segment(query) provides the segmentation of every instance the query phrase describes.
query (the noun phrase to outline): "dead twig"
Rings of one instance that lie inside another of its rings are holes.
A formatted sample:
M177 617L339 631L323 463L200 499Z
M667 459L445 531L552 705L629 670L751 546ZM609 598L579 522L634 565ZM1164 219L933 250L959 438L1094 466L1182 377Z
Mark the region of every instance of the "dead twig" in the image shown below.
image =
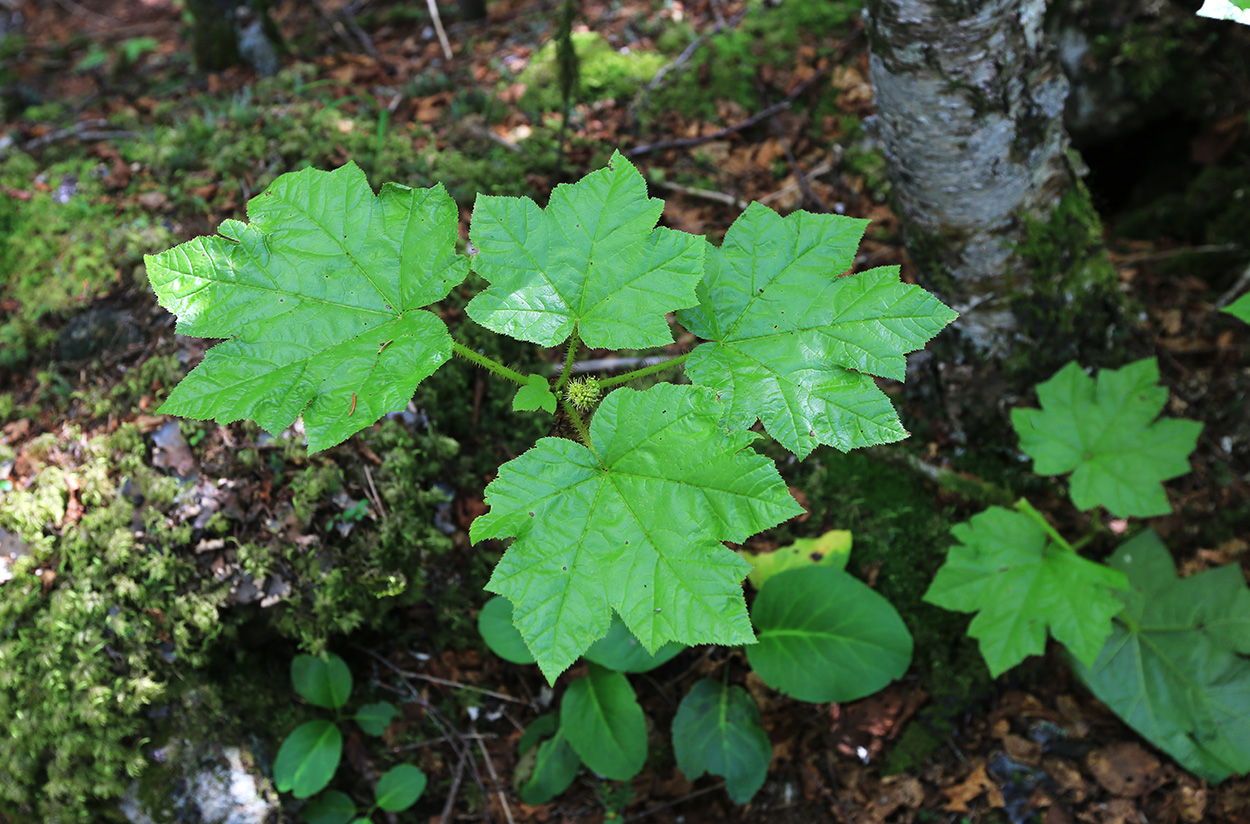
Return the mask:
M785 110L817 80L827 74L828 69L824 68L817 71L798 85L784 100L765 109L737 123L700 137L666 140L635 147L624 153L629 157L635 157L657 151L674 148L689 148L720 139L753 126Z
M367 464L363 464L369 490L372 494L374 504L377 508L380 516L384 521L387 517L387 514L373 481L370 470Z
M40 149L55 142L72 139L84 141L92 141L116 139L132 139L136 137L135 133L129 131L111 128L112 124L108 120L94 119L80 122L71 127L54 131L42 136L29 140L22 144L22 150L28 152Z
M1187 254L1197 254L1218 253L1236 251L1242 248L1238 243L1226 243L1177 248L1165 250L1128 255L1121 258L1116 262L1116 268L1121 269L1140 264L1160 261Z
M454 807L454 802L457 796L463 773L466 759L462 756L454 773L452 782L440 818L440 824L447 824L451 819L452 812Z
M527 706L532 706L527 700L518 698L486 689L424 674L405 671L396 668L394 671L406 677L454 688L472 691L484 694L497 699Z
M740 210L745 210L749 204L745 201L732 195L718 191L695 188L660 180L649 179L648 182L661 188L680 194L724 204Z
M451 48L445 31L442 24L440 15L436 4L436 0L427 0L427 5L432 18L434 27L441 45L446 60L450 61L453 56Z
M684 796L664 803L627 817L623 819L624 823L637 821L692 799L721 789L725 787L725 781L694 791Z
M1237 298L1239 294L1245 287L1250 286L1250 266L1247 266L1233 286L1223 294L1215 304L1216 309L1222 309L1230 304Z
M796 182L785 186L768 194L758 198L757 202L764 204L788 195L799 189L799 184ZM833 161L823 161L808 172L808 177L818 177L832 171L835 165Z
M514 820L512 816L505 792L498 778L498 776L493 766L493 761L487 751L481 738L477 738L477 743L482 756L485 761L489 775L495 785L495 789L501 803L508 824L514 824Z
M810 188L807 176L804 172L793 154L790 142L781 127L778 117L774 115L770 120L774 131L784 151L785 155L795 177L797 185L803 194L805 201L818 207L821 212L830 214L833 210Z

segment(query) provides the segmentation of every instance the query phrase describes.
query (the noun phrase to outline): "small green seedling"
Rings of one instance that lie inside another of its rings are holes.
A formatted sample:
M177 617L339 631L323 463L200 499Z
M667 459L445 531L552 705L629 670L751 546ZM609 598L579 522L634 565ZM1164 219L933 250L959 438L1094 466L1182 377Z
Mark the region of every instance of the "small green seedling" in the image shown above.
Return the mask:
M274 766L274 779L279 792L290 792L299 800L323 791L335 774L342 754L342 734L336 721L319 719L302 723L282 742ZM352 678L346 663L336 655L326 654L320 657L299 654L292 662L291 675L296 692L309 703L335 712L337 721L354 720L367 735L380 736L399 712L392 704L385 702L362 705L353 716L342 717L341 710L348 702L352 689ZM344 793L334 790L326 791L309 803L302 813L308 824L344 824L369 821L374 811L399 812L412 806L424 791L428 778L414 765L401 764L384 773L377 782L373 805L362 815L358 815L355 803Z
M1077 550L1097 533L1071 544L1023 499L1012 510L994 507L953 528L957 542L924 598L952 610L978 613L970 628L994 676L1032 655L1043 653L1047 631L1068 650L1074 670L1093 693L1132 728L1191 772L1214 783L1250 769L1250 592L1236 563L1178 580L1170 554L1156 533L1147 529L1121 545L1105 566L1080 557ZM1024 449L1041 475L1073 472L1069 492L1074 505L1086 510L1102 506L1115 516L1164 514L1172 510L1160 483L1188 471L1187 455L1194 449L1201 425L1190 420L1155 419L1167 401L1166 389L1158 385L1158 364L1149 358L1091 378L1073 362L1037 389L1042 410L1014 410L1012 420Z
M843 450L901 440L908 434L875 377L903 380L906 359L956 317L921 287L903 283L897 266L847 276L868 221L800 211L785 217L754 203L730 227L720 248L694 235L656 226L664 203L648 196L645 177L618 152L604 168L554 190L545 209L527 198L478 196L471 219L472 258L456 254L460 213L442 186L421 190L388 183L376 197L357 166L284 175L248 204L249 223L227 219L216 236L196 239L147 260L148 276L162 304L177 314L179 333L225 339L171 392L161 412L224 422L252 418L268 431L281 431L302 415L310 451L330 448L409 402L418 383L456 354L517 386L514 409L564 413L577 440L550 437L503 466L485 492L490 509L471 524L471 538L511 541L486 588L513 602L512 620L549 683L610 631L616 614L650 655L669 643L755 644L741 583L752 567L727 547L802 513L772 461L754 451L754 422L800 459L822 443ZM471 267L490 284L465 307L468 320L497 333L566 352L560 376L522 374L458 342L432 307L463 281ZM619 375L570 379L582 348L638 350L674 344L673 319L702 342L687 354ZM623 385L684 365L691 385L658 384L639 391Z

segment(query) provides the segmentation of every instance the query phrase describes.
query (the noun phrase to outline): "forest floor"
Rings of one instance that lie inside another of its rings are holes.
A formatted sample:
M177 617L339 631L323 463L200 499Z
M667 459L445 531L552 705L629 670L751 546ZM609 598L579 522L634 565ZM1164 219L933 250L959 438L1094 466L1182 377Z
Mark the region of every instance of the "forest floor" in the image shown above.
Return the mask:
M1080 685L1057 647L994 680L962 633L968 622L918 600L950 541L947 528L983 507L895 462L822 450L784 475L809 514L751 542L756 551L847 528L856 540L849 568L896 602L919 640L914 671L879 694L850 704L802 704L775 694L753 677L740 650L696 649L633 681L651 723L654 751L644 772L626 786L584 774L566 793L541 808L522 805L511 786L520 732L554 702L536 667L511 665L486 652L471 627L497 547L471 548L467 533L495 468L527 447L544 427L510 413L507 400L463 363L388 424L408 434L357 437L321 456L245 425L177 421L154 412L173 384L201 358L207 343L178 336L147 288L140 257L213 230L284 171L357 162L374 183L447 184L467 226L474 192L530 196L543 204L551 190L625 151L666 201L663 224L718 240L749 201L872 219L855 268L897 264L915 282L890 209L884 159L863 122L874 110L858 4L788 0L780 11L732 2L584 2L581 16L609 45L588 61L559 154L560 110L550 75L533 68L551 34L555 3L492 0L486 23L447 23L452 59L446 60L423 4L277 0L274 14L291 47L278 76L260 79L248 68L201 76L190 66L187 22L171 0L27 0L22 38L6 37L0 56L6 111L0 140L0 268L8 268L0 304L0 516L51 467L63 471L60 518L41 527L53 542L98 507L73 480L98 470L122 485L135 472L86 447L130 424L144 435L146 468L200 491L159 504L167 527L184 527L182 551L218 580L248 581L240 546L371 546L413 527L394 507L407 493L379 442L436 445L430 432L457 442L459 458L444 454L421 481L447 545L419 575L422 597L363 621L349 638L320 605L302 608L325 625L309 636L287 630L264 639L266 688L281 697L296 639L314 636L347 658L372 694L410 702L383 740L351 735L337 787L367 798L370 779L396 760L414 759L432 780L410 821L899 822L1250 823L1250 777L1208 786L1138 737ZM1250 330L1215 308L1247 263L1247 248L1156 227L1133 238L1114 232L1127 209L1105 216L1109 252L1150 343L1124 360L1155 356L1172 396L1166 413L1204 422L1191 473L1168 484L1175 514L1151 520L1186 575L1231 562L1250 574ZM717 779L686 780L674 762L666 734L678 702L695 680L714 675L745 686L757 700L775 752L766 785L747 806L731 804ZM1023 494L1074 538L1089 527L1053 483L1029 477L1008 427L967 440L937 400L928 356L913 356L915 380L888 387L913 438L899 455ZM1250 164L1243 112L1241 131L1227 139L1227 123L1195 126L1207 166ZM469 335L465 287L442 307L453 333ZM236 598L229 610L283 610L281 591ZM1025 394L987 399L1003 410L1036 402ZM200 520L211 487L215 492L216 533ZM452 735L436 738L430 715L441 718ZM44 594L59 586L45 568Z

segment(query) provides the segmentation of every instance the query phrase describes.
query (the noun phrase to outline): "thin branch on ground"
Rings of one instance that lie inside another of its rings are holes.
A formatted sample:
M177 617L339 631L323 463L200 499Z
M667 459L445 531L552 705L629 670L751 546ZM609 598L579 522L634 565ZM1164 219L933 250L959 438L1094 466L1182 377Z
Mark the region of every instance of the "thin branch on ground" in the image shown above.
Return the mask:
M22 144L22 150L28 152L42 148L55 142L72 139L88 142L92 141L134 139L136 134L129 131L112 128L110 121L99 119L81 121L70 127L57 130L42 136L31 139Z
M811 189L807 176L803 171L793 153L790 141L782 128L778 117L774 115L770 119L773 130L783 149L788 162L806 202L816 206L822 213L832 213L832 209Z
M661 86L667 76L671 73L681 71L698 49L712 37L724 30L732 30L745 17L751 6L740 10L731 20L726 20L721 13L718 6L714 6L714 12L717 18L716 24L709 30L699 35L671 62L659 68L649 83L641 89L631 102L626 111L626 121L632 131L637 112L646 105L652 92Z
M727 193L711 190L689 187L683 185L660 180L648 179L649 184L683 195L716 202L733 207L741 211L747 208L748 202Z
M1120 269L1141 264L1166 260L1186 254L1205 254L1231 252L1240 250L1242 246L1235 243L1225 243L1175 248L1171 249L1127 255L1121 257L1115 262L1116 268Z
M477 743L482 756L486 764L488 772L495 785L495 789L501 803L508 824L514 824L514 820L507 800L506 793L501 784L493 765L493 761L485 747L481 738L477 738Z
M519 698L472 685L465 684L420 673L416 673L395 668L395 672L407 677L457 689L472 691L484 694L497 699L526 706L533 706L529 701Z
M454 806L463 774L466 759L463 755L457 765L449 791L439 820L441 824L446 824L450 821Z
M630 158L653 152L671 148L688 148L723 138L761 122L786 109L818 80L828 73L829 68L823 68L818 70L799 84L795 88L784 100L757 113L737 123L705 136L661 141L632 148L625 153Z
M433 23L436 32L446 60L450 61L453 56L452 50L442 23L440 15L437 7L436 0L427 0L427 4Z
M1233 286L1220 297L1215 304L1216 309L1222 309L1230 304L1235 300L1245 287L1250 286L1250 265L1248 265Z
M623 824L640 820L659 812L698 797L725 788L725 781L697 790L679 798L664 803L627 817L623 818Z
M363 465L367 481L369 491L372 493L373 503L377 507L380 517L384 520L388 517L380 497L374 484L370 470L367 464Z
M757 199L757 203L766 204L775 200L787 196L800 188L798 182L787 185ZM834 169L835 165L834 161L824 161L811 169L808 173L808 177L817 177L829 173Z

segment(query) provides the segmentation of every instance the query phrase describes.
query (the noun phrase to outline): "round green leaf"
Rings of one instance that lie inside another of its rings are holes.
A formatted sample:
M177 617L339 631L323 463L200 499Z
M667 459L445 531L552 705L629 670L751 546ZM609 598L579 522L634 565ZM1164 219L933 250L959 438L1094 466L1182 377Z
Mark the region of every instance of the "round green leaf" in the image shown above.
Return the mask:
M800 700L813 702L850 701L874 693L907 671L913 650L913 641L897 611L884 598L844 571L818 565L784 572L771 578L762 588L752 608L752 620L758 632L758 644L745 647L751 666L769 686Z
M587 677L576 679L570 685L561 703L561 730L583 763L597 773L609 779L623 781L629 780L641 770L646 758L647 743L645 718L630 682L622 675L591 664Z
M666 663L685 649L685 645L673 642L664 643L652 656L632 634L618 615L614 614L611 626L607 635L594 643L583 655L587 660L611 670L624 673L640 673L649 671Z
M338 709L348 701L352 687L352 679L349 669L343 660L334 654L327 653L320 658L304 655L297 655L291 664L291 677L297 693L310 703L328 709Z
M363 705L357 712L354 718L366 734L377 736L381 736L394 718L398 713L398 709L387 701Z
M492 652L507 661L517 664L532 664L536 661L513 623L512 614L513 609L511 601L502 596L495 596L484 605L478 616L478 629L483 639Z
M754 567L747 577L758 591L769 578L786 570L807 566L820 565L845 569L852 546L852 532L844 530L831 530L814 539L797 539L793 544L767 552L755 553L739 550L739 554Z
M313 800L300 812L307 824L347 824L355 816L356 808L351 798L342 792L330 789Z
M581 766L581 760L569 744L562 731L553 728L554 737L543 741L535 748L525 748L525 738L537 725L537 720L528 728L522 739L521 755L515 771L514 785L520 798L527 804L533 806L544 804L561 794L571 785ZM541 736L534 735L535 742Z
M274 780L279 792L289 791L297 798L307 798L324 788L332 778L340 760L342 745L342 737L337 727L330 721L319 720L308 722L296 728L280 747L274 766Z
M393 812L402 811L413 805L423 792L427 784L427 776L418 768L409 764L401 764L391 769L381 776L375 788L376 805L383 810Z
M706 772L724 777L728 794L735 803L746 804L763 785L772 756L772 746L760 723L759 711L750 695L739 686L727 687L711 678L697 682L680 704L672 726L674 752L678 765L687 778L694 780Z

